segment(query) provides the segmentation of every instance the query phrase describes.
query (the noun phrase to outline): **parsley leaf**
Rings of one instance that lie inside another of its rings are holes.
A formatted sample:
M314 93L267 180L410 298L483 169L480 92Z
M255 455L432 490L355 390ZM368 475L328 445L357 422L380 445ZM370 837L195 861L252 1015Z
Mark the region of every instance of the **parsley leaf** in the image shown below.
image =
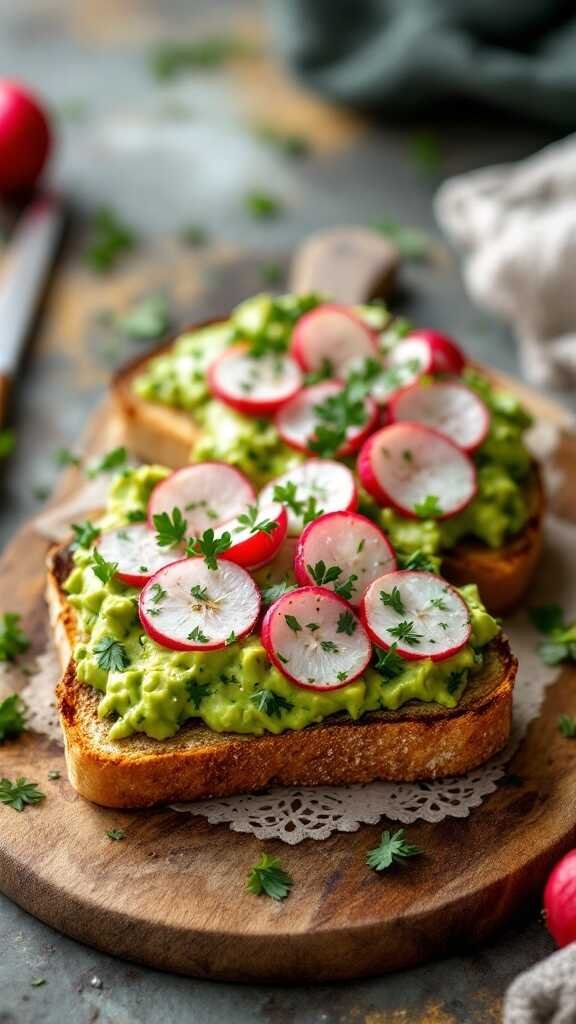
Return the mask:
M68 448L63 447L56 450L54 457L56 464L61 467L78 466L81 464L81 458Z
M337 633L344 633L347 635L352 636L357 628L357 621L352 611L346 610L339 615L337 626Z
M295 705L283 697L268 689L259 689L250 696L250 701L256 706L257 710L264 713L270 717L281 717L283 711L290 711Z
M14 431L10 428L5 428L0 431L0 459L7 458L14 450L16 442L16 437Z
M278 522L265 519L258 521L259 510L257 505L249 505L246 513L238 515L237 519L239 524L243 527L249 529L252 534L259 532L263 532L269 535L278 528Z
M100 459L97 463L93 464L87 468L86 473L89 478L93 478L103 472L108 472L123 467L127 461L127 450L123 445L110 451Z
M293 632L297 632L302 631L302 627L300 623L295 616L291 615L284 615L285 620L287 625Z
M187 543L186 553L189 557L194 556L203 557L207 567L211 570L217 570L217 556L229 549L232 543L232 539L230 533L226 531L219 538L215 538L213 528L206 529L201 538L191 538Z
M196 625L188 635L187 639L201 644L205 644L210 642L210 637L204 633L199 625Z
M380 598L384 606L390 606L398 615L405 615L406 611L398 586L394 586L390 593L383 590L380 593Z
M7 612L0 616L0 662L14 661L18 655L25 652L29 646L29 639L19 625L21 618L20 614Z
M312 495L310 495L304 505L302 511L303 524L306 525L314 520L323 514L324 510L318 507L318 501L316 497Z
M320 643L321 649L327 653L339 653L339 649L337 645L333 641L329 640L322 640Z
M97 663L99 667L106 671L123 671L130 663L130 659L123 644L112 636L106 635L99 640L93 647L93 652L97 657Z
M187 522L184 518L180 509L174 506L171 517L167 511L153 515L153 521L156 532L156 541L159 546L164 547L172 547L180 543L184 538L187 527Z
M258 862L249 872L247 883L247 890L256 895L264 893L274 900L281 901L288 896L293 885L293 878L283 869L279 858L272 857L264 852Z
M402 225L385 216L379 221L372 224L372 228L391 240L398 248L402 257L407 260L426 262L430 257L434 248L432 239L420 229Z
M268 220L275 219L282 213L282 203L279 199L268 193L261 190L253 190L245 195L244 200L245 208L252 218L259 220Z
M163 295L150 295L136 304L127 312L116 320L116 325L121 333L134 340L143 340L156 339L166 334L170 326L170 318L167 300Z
M346 600L350 601L352 598L354 589L355 589L354 585L358 578L358 576L354 574L349 576L348 580L342 582L336 585L334 589L337 594L341 596Z
M391 679L402 673L406 667L406 663L397 653L396 644L392 644L387 652L378 647L374 647L374 669L382 675L386 679Z
M263 588L261 592L264 605L268 606L272 604L282 596L296 589L296 584L289 584L285 579L279 582Z
M556 603L552 603L539 607L530 608L530 618L534 626L542 633L548 635L558 629L562 629L564 621L564 614L561 606Z
M0 701L0 743L9 738L16 737L22 733L26 727L25 718L25 707L19 695L15 693Z
M114 828L106 831L106 835L110 840L117 841L122 841L125 837L125 830L121 829Z
M317 423L313 436L308 443L308 448L313 452L323 457L328 457L336 454L346 440L347 432L349 428L363 425L367 418L367 412L364 400L364 393L359 393L358 388L354 381L349 380L345 386L337 392L328 396L325 400L314 407Z
M150 589L151 600L154 605L157 605L167 597L167 591L159 584L161 583L155 582Z
M101 533L100 529L94 526L92 522L87 520L81 523L72 523L72 529L74 536L74 540L72 546L73 549L80 548L90 548Z
M424 518L436 517L442 514L442 509L439 503L438 496L429 494L422 502L414 504L414 511L419 518Z
M97 272L102 273L112 269L122 256L134 248L136 239L133 231L127 225L123 224L112 209L104 207L96 212L93 220L90 243L85 253L85 260L89 267Z
M398 641L403 641L410 646L417 646L422 638L422 635L414 632L414 625L413 621L408 621L404 620L393 627L389 627L387 631L392 636L396 637Z
M301 514L303 507L303 502L297 498L297 488L295 482L288 481L284 484L275 484L273 492L273 499L280 502L285 505L293 511L295 515Z
M211 695L211 689L207 683L200 683L195 680L189 680L186 684L187 692L189 701L193 704L195 709L198 710L203 699Z
M202 587L200 584L196 584L190 588L190 592L192 597L196 598L197 601L201 603L208 603L210 600L208 593L208 590L206 586Z
M405 829L401 829L396 832L383 831L379 845L368 851L366 859L368 866L377 871L382 871L387 869L395 863L422 853L422 849L404 842Z
M409 570L416 570L428 571L433 573L437 573L439 567L438 560L419 549L406 556L398 555L399 568Z
M562 610L558 604L552 604L531 610L532 621L540 631L544 633L546 639L539 646L538 651L543 661L548 665L555 666L565 661L576 661L576 623L565 624Z
M334 581L340 576L342 571L339 566L333 565L327 568L323 560L319 560L314 566L308 564L307 569L314 582L319 586L324 586L329 583Z
M147 518L146 513L144 509L130 509L126 514L127 521L131 523L141 522L145 522Z
M90 565L94 573L101 582L105 584L111 581L118 568L118 563L107 562L96 547L92 552L92 557Z
M576 738L576 717L565 714L562 714L558 720L558 729L564 737L572 739Z
M39 803L45 798L45 794L38 789L38 785L34 782L29 782L25 777L18 777L14 783L6 778L0 779L0 802L5 804L20 812L24 810L26 805L31 805Z

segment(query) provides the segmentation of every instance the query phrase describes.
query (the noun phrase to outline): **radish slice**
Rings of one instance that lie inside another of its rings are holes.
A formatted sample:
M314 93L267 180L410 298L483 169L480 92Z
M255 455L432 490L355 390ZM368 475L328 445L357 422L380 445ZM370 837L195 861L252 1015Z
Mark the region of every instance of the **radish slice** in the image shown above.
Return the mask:
M384 534L372 521L357 513L347 512L333 512L318 518L307 526L299 539L294 565L296 577L303 586L314 584L325 587L340 594L353 605L357 605L365 591L373 580L396 569L396 559L393 549Z
M435 429L449 438L466 451L473 451L481 445L487 436L490 424L490 414L484 402L469 388L463 384L451 382L437 382L427 385L417 384L403 391L390 402L390 417L392 421L413 421Z
M263 620L261 638L269 658L279 671L299 686L309 690L322 691L343 687L361 675L369 663L372 651L370 641L360 622L343 599L321 587L306 587L283 595L270 607Z
M139 613L142 624L148 635L159 644L170 649L188 651L220 649L252 632L259 616L261 599L256 585L246 570L230 561L219 561L216 570L209 569L203 559L193 558L179 561L159 570L148 582L140 594Z
M154 488L149 501L148 510L149 527L154 528L153 517L163 512L171 514L177 506L187 521L188 534L201 535L208 527L213 527L241 513L244 508L255 500L255 492L249 480L238 470L222 462L204 462L178 469Z
M357 504L357 489L353 474L347 467L333 460L310 459L299 466L295 467L266 485L261 492L260 499L261 503L278 500L286 505L288 516L288 536L298 536L302 531L306 522L316 518L322 514L334 511L350 511L355 509Z
M278 502L262 502L248 506L239 516L225 522L215 530L215 536L220 537L228 531L232 538L232 546L223 553L222 557L248 568L255 569L267 564L276 554L286 536L288 519L285 507Z
M439 661L454 655L468 643L471 632L470 611L456 590L435 574L417 571L398 571L382 576L371 584L363 598L361 608L362 620L373 642L385 649L395 648L398 654L409 660L428 658Z
M363 486L383 505L391 506L403 515L414 518L449 518L464 509L474 498L477 487L475 466L469 456L447 438L435 431L416 423L395 423L378 431L367 440L359 455L357 468Z
M337 381L327 381L308 388L302 389L296 397L282 406L276 417L276 426L283 441L291 447L311 455L309 444L314 437L319 425L325 421L317 415L317 407L344 390L344 385ZM356 451L374 428L378 420L378 409L372 398L364 397L364 420L362 424L349 427L346 433L346 439L335 454L339 456L344 456Z
M423 329L412 332L405 340L425 342L430 351L431 363L428 373L436 374L443 373L460 374L465 366L466 360L462 350L450 337L432 329Z
M119 565L115 576L129 585L140 587L155 573L163 567L185 557L180 549L161 547L156 543L155 534L144 524L139 523L103 533L97 542L96 547L103 558L107 561Z
M208 371L208 382L210 389L215 396L239 412L254 415L265 415L273 413L286 401L294 396L299 390L302 384L302 375L298 364L288 355L278 353L259 356L258 358L251 356L249 346L245 344L239 344L221 354L211 365Z
M318 371L328 366L332 377L344 377L353 365L365 358L377 356L377 335L351 310L344 306L332 305L322 305L300 318L295 327L292 338L292 353L294 357L306 371Z
M410 335L398 342L391 350L388 357L388 365L392 367L405 366L411 366L414 374L432 373L433 363L431 347L427 339L418 335Z

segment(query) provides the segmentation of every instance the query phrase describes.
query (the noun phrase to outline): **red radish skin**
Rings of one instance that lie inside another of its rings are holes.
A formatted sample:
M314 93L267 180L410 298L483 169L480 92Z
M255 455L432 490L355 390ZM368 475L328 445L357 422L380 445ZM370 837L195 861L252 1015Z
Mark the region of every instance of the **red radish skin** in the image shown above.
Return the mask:
M364 672L370 661L372 650L370 642L362 625L351 610L349 604L337 595L322 587L304 587L283 595L268 609L262 624L261 639L270 660L281 673L301 688L321 692L338 689L350 683ZM302 628L296 631L287 624L286 616L297 622ZM336 651L323 650L322 643L332 644ZM339 627L342 622L343 615L350 633ZM338 673L347 677L338 679Z
M362 598L360 613L363 624L372 642L388 651L392 646L405 660L423 660L442 661L458 653L469 641L471 633L470 611L459 594L443 578L427 572L401 570L384 575L372 583ZM394 632L402 622L413 625L410 633L414 638L413 643ZM401 604L394 606L383 602L382 594L399 600Z
M312 456L314 452L309 448L309 444L320 421L315 412L315 408L328 398L342 390L344 386L340 381L327 381L308 388L303 388L296 397L282 406L276 417L276 427L280 436L285 443L296 450ZM336 457L344 457L357 451L378 424L379 416L378 407L373 399L368 396L365 398L366 420L361 426L353 427L348 430L346 441L336 453Z
M221 649L253 632L260 614L261 598L258 588L246 570L230 561L218 561L216 570L210 570L201 557L182 560L159 570L148 582L141 592L139 599L139 616L146 633L157 643L168 649L184 651L211 651ZM192 587L206 588L208 601L196 598L192 593ZM190 636L197 627L201 635Z
M459 513L470 504L477 492L476 468L470 457L449 439L436 431L415 423L395 423L378 431L367 440L359 453L357 468L362 485L383 507L391 507L404 516L415 519L421 518L415 511L415 506L425 501L428 496L436 496L442 513L431 516L440 520L449 518Z
M298 582L304 586L321 582L313 577L310 568L314 569L319 561L323 561L326 567L337 566L342 570L336 580L320 584L333 591L353 576L358 577L352 585L350 603L354 606L358 605L367 587L377 578L396 569L396 558L392 547L383 532L370 520L361 514L350 512L334 512L323 516L308 524L299 539L294 564L294 570Z
M249 345L239 344L221 354L210 366L208 372L208 384L215 397L243 414L258 416L270 415L276 412L281 405L295 396L302 386L302 376L299 366L289 355L265 355L256 359L249 356Z
M556 864L549 877L544 892L544 905L547 927L558 946L563 947L576 941L576 848L569 852Z
M0 81L0 193L7 195L27 191L33 187L45 166L51 147L51 134L47 116L40 103L27 89L17 82L4 79Z
M413 362L418 364L414 371L415 375L427 374L432 372L433 362L431 349L426 339L416 335L408 335L400 341L393 347L388 356L388 367L399 367Z
M328 459L315 459L311 458L267 484L260 494L260 502L274 501L275 486L284 487L291 482L296 486L296 500L304 507L310 498L316 499L318 510L327 513L334 511L354 511L357 506L358 497L356 483L352 472L341 463ZM288 535L292 537L299 535L304 527L303 515L288 505Z
M356 364L364 359L378 356L377 334L348 307L332 304L326 304L311 311L299 319L293 331L291 352L293 356L305 371L310 372L322 369L329 363L331 376L342 377Z
M466 365L466 359L461 349L453 339L442 333L432 329L420 329L408 335L406 341L416 338L421 339L429 346L431 358L431 364L428 372L435 374L460 374Z
M156 543L155 533L144 524L139 523L105 532L101 535L96 544L96 548L105 560L118 565L116 575L123 583L140 588L161 568L185 557L182 549L161 547Z
M216 529L215 535L220 538L226 531L231 534L233 542L231 547L222 554L222 558L232 561L249 569L261 568L274 558L284 540L287 531L288 519L286 509L281 503L276 503L259 503L257 522L268 520L277 524L275 529L270 532L262 531L253 532L250 528L240 522L237 517L224 523Z
M389 408L390 422L408 421L420 423L438 431L450 439L462 449L469 452L476 451L486 439L490 426L490 414L484 402L466 385L452 381L441 381L428 384L417 384L405 389L391 399Z
M148 507L148 525L154 529L153 517L165 511L171 515L175 507L179 508L187 521L189 534L199 535L209 528L213 528L243 511L245 507L255 501L255 491L249 480L237 469L225 463L215 461L199 463L181 468L156 485L150 497ZM186 508L194 504L196 508Z

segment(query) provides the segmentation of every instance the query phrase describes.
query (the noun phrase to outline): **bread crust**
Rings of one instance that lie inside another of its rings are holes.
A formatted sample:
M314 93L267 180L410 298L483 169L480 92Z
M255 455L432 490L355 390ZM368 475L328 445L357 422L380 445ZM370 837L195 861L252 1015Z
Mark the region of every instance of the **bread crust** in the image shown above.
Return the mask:
M48 570L47 595L53 628L65 672L56 690L65 743L66 759L71 782L82 796L103 806L123 808L147 807L161 803L193 800L260 790L271 785L320 785L363 783L375 780L410 781L462 774L484 762L505 745L510 733L513 687L518 665L504 636L497 637L486 649L485 666L471 682L457 708L450 709L414 701L398 710L369 713L355 723L343 712L319 724L277 735L254 736L216 733L197 720L184 725L174 737L159 742L140 734L115 742L108 738L109 724L98 719L99 692L77 680L72 654L76 635L75 614L60 586L70 566L68 549L58 547L51 552Z

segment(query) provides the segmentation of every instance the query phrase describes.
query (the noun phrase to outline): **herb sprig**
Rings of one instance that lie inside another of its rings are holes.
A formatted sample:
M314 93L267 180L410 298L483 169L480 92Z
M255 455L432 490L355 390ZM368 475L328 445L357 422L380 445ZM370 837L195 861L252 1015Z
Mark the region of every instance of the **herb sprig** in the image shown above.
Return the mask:
M26 806L37 804L45 798L45 794L39 790L37 783L28 781L25 777L19 777L13 782L6 778L0 779L0 802L12 807L16 812L23 812Z
M386 870L396 863L400 863L406 859L422 854L422 849L405 841L405 830L401 829L393 833L388 830L383 832L378 846L368 851L366 861L369 867L378 872Z
M264 853L258 862L249 872L247 883L247 890L256 895L265 894L275 901L282 901L288 896L293 885L293 880L282 866L280 859Z

